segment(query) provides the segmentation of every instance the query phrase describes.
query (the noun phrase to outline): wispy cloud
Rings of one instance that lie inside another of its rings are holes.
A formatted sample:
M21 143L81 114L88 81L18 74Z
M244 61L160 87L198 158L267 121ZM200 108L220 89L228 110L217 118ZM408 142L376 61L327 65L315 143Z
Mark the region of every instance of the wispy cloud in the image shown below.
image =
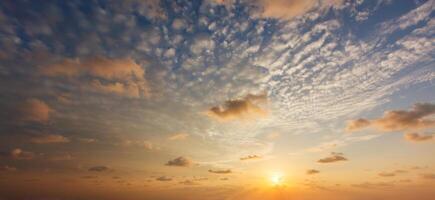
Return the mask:
M49 134L46 135L42 135L35 137L31 139L31 142L37 144L43 144L60 143L67 143L71 140L61 135Z
M232 170L229 169L225 170L214 170L211 169L207 171L211 173L222 174L228 174L232 173Z

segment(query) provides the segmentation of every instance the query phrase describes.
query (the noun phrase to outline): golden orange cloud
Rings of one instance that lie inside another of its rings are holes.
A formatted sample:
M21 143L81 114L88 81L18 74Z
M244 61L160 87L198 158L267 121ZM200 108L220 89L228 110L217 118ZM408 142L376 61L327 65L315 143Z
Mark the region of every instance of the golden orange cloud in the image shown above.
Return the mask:
M385 112L383 117L376 119L371 120L363 119L359 119L348 122L346 129L351 132L359 130L366 127L372 126L380 130L385 132L390 131L399 131L408 130L423 129L428 128L435 127L435 120L431 119L425 119L428 117L435 114L435 104L427 103L416 103L410 111L401 110L397 110L389 111Z
M30 98L32 99L28 99L22 103L18 106L19 118L20 121L30 122L47 123L49 119L51 114L54 110L51 108L44 102L40 100L35 98Z
M32 143L39 144L59 143L67 143L71 141L67 138L61 135L47 134L49 135L43 135L36 137L32 138L31 141Z
M431 140L434 138L433 135L425 135L417 133L406 133L404 136L406 140L416 142L430 141Z
M150 93L148 85L144 77L146 71L131 58L114 59L97 56L98 57L94 57L83 59L65 59L57 63L41 67L39 71L40 74L51 77L56 77L60 76L72 78L83 76L90 76L95 78L88 84L91 90L98 91L104 93L110 93L123 96L137 98L141 96L148 97Z

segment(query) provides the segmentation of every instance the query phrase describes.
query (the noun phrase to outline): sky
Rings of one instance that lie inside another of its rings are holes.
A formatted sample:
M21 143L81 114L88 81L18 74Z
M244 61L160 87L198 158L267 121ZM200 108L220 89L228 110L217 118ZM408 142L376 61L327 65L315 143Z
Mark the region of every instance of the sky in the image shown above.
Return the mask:
M119 200L151 199L156 200L355 200L432 200L435 196L435 37L435 0L191 0L88 0L60 1L2 0L0 7L0 200Z

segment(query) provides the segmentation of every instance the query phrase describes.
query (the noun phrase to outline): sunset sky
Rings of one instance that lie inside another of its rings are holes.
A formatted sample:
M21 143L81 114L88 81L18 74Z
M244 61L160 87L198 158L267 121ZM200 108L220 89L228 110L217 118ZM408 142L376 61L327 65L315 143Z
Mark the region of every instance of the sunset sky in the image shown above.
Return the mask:
M435 0L123 0L0 0L0 200L301 200L434 200L435 193Z

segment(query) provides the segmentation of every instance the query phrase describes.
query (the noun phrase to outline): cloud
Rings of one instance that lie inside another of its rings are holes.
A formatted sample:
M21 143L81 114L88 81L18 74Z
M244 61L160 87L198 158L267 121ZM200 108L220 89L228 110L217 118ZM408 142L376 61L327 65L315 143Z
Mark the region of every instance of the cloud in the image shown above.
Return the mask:
M74 78L86 76L89 76L93 78L89 84L90 89L104 93L110 93L128 97L137 98L142 96L147 97L150 95L148 85L144 77L146 71L131 58L114 59L97 56L83 59L65 59L57 63L41 67L39 70L40 74L51 77L63 77Z
M338 153L332 152L330 157L322 158L324 159L320 159L316 162L323 163L329 163L341 161L347 161L348 159L344 157L342 153Z
M374 189L382 187L390 187L394 185L391 183L381 182L377 183L365 182L364 183L358 184L352 184L353 187L356 187L366 189Z
M174 19L174 21L172 23L172 28L176 30L178 30L185 29L187 25L186 21L182 19Z
M367 127L372 126L382 131L396 131L411 130L429 128L435 126L435 120L425 118L435 114L435 104L427 103L416 103L410 111L400 110L387 111L382 118L375 119L371 120L363 119L354 120L349 122L346 129L349 131L355 131Z
M406 133L404 136L405 139L409 141L418 142L429 141L434 139L433 135L425 135L417 133Z
M51 114L54 110L49 107L46 103L40 100L35 98L31 98L23 102L18 106L19 118L20 121L29 122L47 123L49 119Z
M307 12L316 8L325 9L342 4L343 0L328 0L324 1L312 0L258 0L257 3L261 10L260 13L261 16L267 18L271 18L290 19L303 14Z
M164 176L162 176L155 179L158 181L172 181L172 178Z
M106 166L92 166L94 167L90 167L88 170L88 171L97 172L102 172L109 171L109 168Z
M427 173L425 174L421 174L421 177L425 179L435 180L435 174L431 173Z
M249 155L245 157L241 157L240 160L244 161L245 160L253 160L260 159L263 157L256 155Z
M47 134L49 135L42 135L31 139L31 142L37 144L43 144L60 143L67 143L71 141L67 138L61 135Z
M320 173L320 171L314 169L310 169L306 171L307 176L308 175L312 175Z
M2 153L2 155L3 155L10 158L17 160L30 160L34 158L35 157L35 153L29 151L25 151L19 148L16 148L7 153Z
M225 170L210 170L212 169L208 170L208 172L212 173L221 174L229 174L233 172L229 169Z
M189 134L185 133L178 133L174 134L167 138L170 140L183 140L187 138L188 136L189 138Z
M16 148L6 152L0 152L0 157L12 159L17 160L30 160L35 158L35 153L28 151L23 150L20 148Z
M179 184L188 185L198 185L200 184L196 182L191 180L187 180L179 182Z
M150 150L160 149L154 145L151 141L143 140L145 141L137 141L127 140L123 140L119 145L128 147L133 146L146 148L144 149L149 150Z
M261 117L267 115L267 111L260 107L259 104L266 102L267 98L266 95L252 95L250 94L245 97L241 99L230 100L225 101L224 105L218 106L213 107L208 110L208 115L215 118L222 120L230 120L248 118L257 117Z
M179 157L178 157L172 160L168 161L165 165L168 166L172 166L187 167L191 165L192 163L193 162L189 159L181 156Z
M378 174L379 176L384 177L393 177L397 175L394 173L384 172L382 172Z
M17 168L6 165L2 166L0 166L0 172L3 171L10 172L17 171Z
M355 120L348 122L346 129L348 131L353 131L357 130L370 126L370 121L365 119L359 119Z

